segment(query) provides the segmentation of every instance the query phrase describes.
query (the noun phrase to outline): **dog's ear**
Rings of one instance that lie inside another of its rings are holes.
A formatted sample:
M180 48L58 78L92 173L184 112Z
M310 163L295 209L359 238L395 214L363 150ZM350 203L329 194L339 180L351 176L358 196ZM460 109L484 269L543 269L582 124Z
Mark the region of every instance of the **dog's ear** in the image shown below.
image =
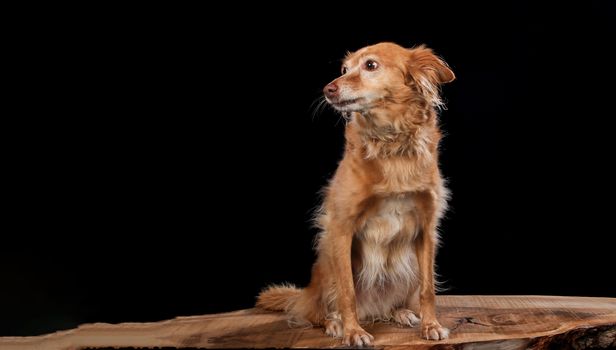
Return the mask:
M415 48L408 49L408 54L406 66L408 70L407 75L407 80L408 84L419 91L431 105L437 108L445 108L439 93L441 84L450 82L455 79L455 75L445 62L437 56L429 49L422 45Z
M450 82L455 79L454 73L444 61L433 53L431 49L427 48L423 45L409 49L408 50L408 63L409 73L414 77L428 79L431 84L438 85Z

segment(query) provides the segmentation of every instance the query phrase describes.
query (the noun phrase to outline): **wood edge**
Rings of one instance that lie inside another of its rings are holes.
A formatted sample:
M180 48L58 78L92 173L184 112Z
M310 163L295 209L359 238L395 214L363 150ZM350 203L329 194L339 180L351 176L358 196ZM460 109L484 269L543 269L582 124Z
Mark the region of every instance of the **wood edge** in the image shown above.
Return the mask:
M77 347L72 347L68 344L71 337L80 337L79 333L96 330L109 331L121 328L125 330L146 331L152 331L159 327L164 327L169 324L186 322L190 323L213 318L258 315L267 314L276 317L284 318L283 314L275 312L264 311L256 308L252 308L221 313L192 316L180 316L169 319L151 322L98 323L82 324L75 328L41 335L20 337L21 336L0 337L0 349L15 347L17 349L23 349L27 346L35 346L44 348L44 344L48 342L60 345L59 349L77 349ZM456 342L452 342L433 344L428 343L420 344L382 345L378 348L394 349L398 346L412 346L412 350L416 347L428 346L426 350L436 346L455 346L477 343L503 342L522 339L527 339L534 342L538 339L560 339L565 334L584 334L594 329L604 329L608 332L614 330L616 333L616 312L604 315L601 319L583 324L572 322L566 322L556 329L535 333L529 333L532 338L521 338L515 335L497 334L491 339L485 339L475 342L469 339L456 339ZM616 298L606 297L541 296L516 295L506 296L446 295L443 297L466 298L520 298L531 299L559 300L596 301L612 303L616 303ZM59 344L67 344L66 348Z

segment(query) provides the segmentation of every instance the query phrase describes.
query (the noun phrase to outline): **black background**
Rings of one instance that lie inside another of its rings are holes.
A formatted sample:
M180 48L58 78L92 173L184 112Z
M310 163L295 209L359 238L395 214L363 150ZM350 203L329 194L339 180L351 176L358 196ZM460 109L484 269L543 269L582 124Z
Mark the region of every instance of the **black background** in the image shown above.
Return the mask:
M144 321L252 307L257 292L269 283L286 282L306 285L313 260L311 214L320 201L317 193L334 172L343 148L343 121L329 108L313 117L311 105L320 95L321 87L337 76L344 52L385 40L409 46L425 43L448 61L458 79L443 88L448 107L440 116L446 136L442 145L441 167L453 193L451 208L442 226L443 244L438 256L438 271L450 294L531 294L616 296L614 282L613 214L614 84L614 6L605 1L542 7L517 2L496 7L443 4L402 6L375 2L336 9L326 4L294 5L233 5L234 9L193 8L81 9L23 9L11 30L10 71L15 74L3 123L3 225L0 249L0 335L34 335L88 322Z

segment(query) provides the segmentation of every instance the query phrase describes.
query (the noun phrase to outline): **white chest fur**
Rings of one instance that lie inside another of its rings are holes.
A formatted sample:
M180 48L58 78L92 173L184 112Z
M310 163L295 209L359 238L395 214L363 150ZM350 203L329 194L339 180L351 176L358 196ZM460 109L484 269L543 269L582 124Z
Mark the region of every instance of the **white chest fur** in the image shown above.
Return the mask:
M416 232L415 207L412 197L405 195L394 195L381 201L375 214L367 220L361 235L362 240L381 245L386 245L397 239L405 239L412 240Z
M354 243L354 251L356 262L355 277L358 301L358 310L364 317L386 317L396 307L403 303L410 289L417 285L419 279L418 266L413 246L413 242L418 230L415 207L412 197L407 195L395 195L382 200L374 215L368 219Z

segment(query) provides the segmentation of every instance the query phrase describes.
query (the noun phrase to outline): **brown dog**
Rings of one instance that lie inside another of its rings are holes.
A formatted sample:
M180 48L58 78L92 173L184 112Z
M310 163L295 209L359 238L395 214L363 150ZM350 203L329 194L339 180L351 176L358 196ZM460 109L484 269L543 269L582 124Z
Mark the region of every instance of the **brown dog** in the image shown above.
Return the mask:
M303 290L290 286L271 286L259 295L257 305L268 310L286 310L295 322L324 326L328 335L342 338L345 345L369 345L374 338L360 326L360 321L389 320L412 327L421 321L421 335L427 339L438 340L447 338L448 330L440 325L435 315L435 252L438 240L437 225L446 207L448 194L438 169L438 146L441 135L438 124L437 109L442 106L439 94L439 85L454 80L454 74L444 62L423 46L407 49L392 43L380 43L347 55L342 68L342 75L324 88L325 99L347 119L345 152L334 177L326 190L326 198L316 221L322 230L318 240L318 258L313 268L311 283Z

